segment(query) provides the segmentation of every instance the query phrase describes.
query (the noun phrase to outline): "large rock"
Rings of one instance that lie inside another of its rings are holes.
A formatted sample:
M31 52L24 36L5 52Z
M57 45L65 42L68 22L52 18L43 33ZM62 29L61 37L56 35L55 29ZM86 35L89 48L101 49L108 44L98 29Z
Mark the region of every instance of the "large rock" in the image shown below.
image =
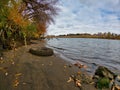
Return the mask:
M94 76L93 75L93 79L95 83L95 85L96 87L101 89L104 88L109 88L107 87L112 88L110 86L113 86L113 83L110 85L110 82L113 81L114 83L114 80L116 76L114 73L107 68L103 66L99 66L96 70ZM112 90L114 89L109 89Z
M105 77L110 79L114 79L115 75L114 73L107 68L103 66L100 66L96 69L94 77L95 76L97 76L102 78Z
M34 48L30 48L29 52L35 55L40 56L52 56L54 53L52 49L50 48L45 47L39 48L40 47L36 47Z

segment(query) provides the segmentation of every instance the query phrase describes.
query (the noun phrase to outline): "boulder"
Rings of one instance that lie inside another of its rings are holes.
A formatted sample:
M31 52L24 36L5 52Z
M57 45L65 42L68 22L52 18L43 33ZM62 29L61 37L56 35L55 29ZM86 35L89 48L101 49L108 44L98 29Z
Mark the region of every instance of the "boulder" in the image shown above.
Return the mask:
M33 47L35 48L30 48L29 51L30 53L38 56L52 56L54 53L52 49L50 48L44 47L38 48L40 47Z
M109 88L107 87L111 88L111 86L114 86L112 85L114 84L109 82L114 82L114 80L116 76L114 73L107 68L103 66L99 66L96 70L94 76L93 77L94 83L95 81L95 86L98 88L102 88L100 89L105 88ZM111 90L113 89L111 89L109 89Z
M111 80L114 79L115 75L114 73L107 68L103 66L100 66L96 69L94 77L96 77L96 76L101 78L105 77L111 79Z

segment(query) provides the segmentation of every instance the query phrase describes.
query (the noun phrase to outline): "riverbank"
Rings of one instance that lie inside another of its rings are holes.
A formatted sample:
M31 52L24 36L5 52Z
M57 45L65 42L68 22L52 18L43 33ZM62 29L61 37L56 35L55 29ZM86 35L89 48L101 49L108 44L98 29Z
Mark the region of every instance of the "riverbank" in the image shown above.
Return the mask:
M76 85L74 81L70 80L70 77L76 75L80 75L81 82L80 83L82 86L83 90L96 90L94 87L94 85L87 82L88 81L90 80L90 77L86 74L82 72L81 71L78 67L76 67L65 61L55 55L48 57L41 57L33 55L28 52L31 47L43 47L44 45L42 42L38 41L32 44L27 46L27 47L24 46L19 48L15 50L7 51L9 52L4 52L4 56L3 60L0 61L0 90L79 90L81 89L77 86ZM87 77L89 78L87 79L86 79Z

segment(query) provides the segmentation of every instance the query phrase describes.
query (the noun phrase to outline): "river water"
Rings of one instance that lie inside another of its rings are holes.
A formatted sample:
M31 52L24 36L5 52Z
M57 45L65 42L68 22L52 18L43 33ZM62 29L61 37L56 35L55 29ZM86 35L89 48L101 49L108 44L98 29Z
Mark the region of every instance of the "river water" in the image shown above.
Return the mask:
M53 48L55 52L59 54L64 58L69 61L73 63L78 61L88 66L89 67L86 71L90 73L93 73L97 67L98 66L100 65L105 66L114 71L115 72L120 73L120 40L114 40L100 39L96 39L80 38L62 38L54 39L56 38L52 39L51 39L47 41L47 45L52 48Z

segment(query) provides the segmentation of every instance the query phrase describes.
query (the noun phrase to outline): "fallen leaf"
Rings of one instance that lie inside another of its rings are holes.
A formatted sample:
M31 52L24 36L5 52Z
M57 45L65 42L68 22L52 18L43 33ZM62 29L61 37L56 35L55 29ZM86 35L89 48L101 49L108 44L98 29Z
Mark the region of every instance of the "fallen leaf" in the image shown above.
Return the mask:
M91 82L90 84L95 84L95 82Z
M64 64L64 68L67 68L66 64L65 66Z
M22 74L23 73L19 73L15 74L15 77L21 76Z
M81 83L77 83L77 86L80 87L81 87Z
M81 81L77 79L75 83L77 87L81 87Z
M68 83L72 81L73 81L72 77L69 77L69 80L67 81Z
M13 86L16 87L19 85L19 81L17 80L16 79L13 83Z
M82 73L79 71L78 70L77 75L80 75Z

